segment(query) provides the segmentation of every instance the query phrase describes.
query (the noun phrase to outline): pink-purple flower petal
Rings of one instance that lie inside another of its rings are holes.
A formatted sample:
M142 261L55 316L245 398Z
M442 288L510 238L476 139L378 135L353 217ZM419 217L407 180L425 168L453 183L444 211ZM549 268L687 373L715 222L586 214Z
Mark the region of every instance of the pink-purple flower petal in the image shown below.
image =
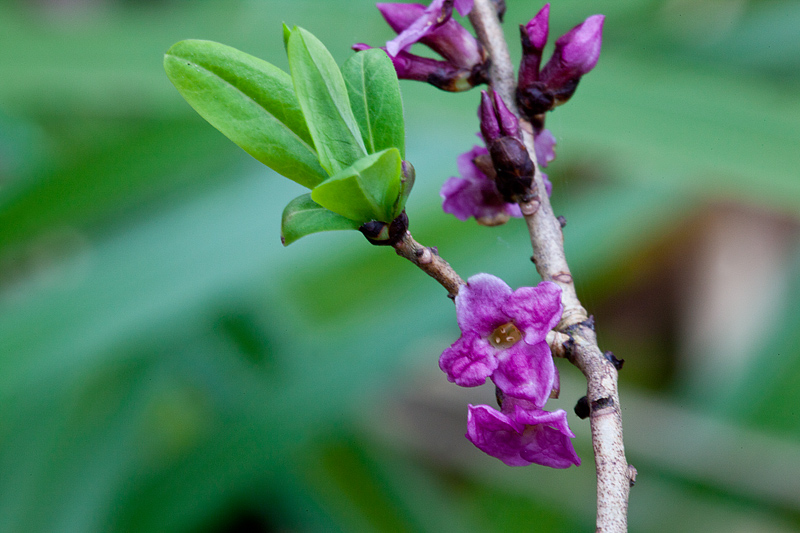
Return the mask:
M544 341L548 332L558 324L562 313L561 288L553 282L541 282L535 287L523 287L518 289L508 298L503 307L504 313L512 318L519 328L525 332L525 342L532 345Z
M574 436L566 424L566 412L562 410L551 413L538 410L523 410L519 406L511 416L497 411L485 405L469 405L467 438L481 450L511 466L524 466L534 463L555 468L566 468L572 465L580 465L580 460L574 452L570 438Z
M556 158L554 148L557 141L550 130L544 129L535 136L534 143L537 162L540 167L547 167L550 162Z
M542 171L541 175L545 188L546 192L548 196L551 196L552 192L552 184L549 179L548 175Z
M529 462L557 468L567 468L573 465L580 466L581 462L572 445L571 438L576 437L567 425L567 413L563 410L558 410L553 412L526 410L517 406L515 416L516 420L526 426L523 435L524 446L520 453L520 458Z
M464 221L473 216L480 223L486 225L494 225L506 222L509 217L521 218L522 214L518 205L506 202L500 194L494 181L484 174L474 162L475 158L482 156L488 157L489 153L487 149L479 146L474 146L471 150L459 156L456 161L461 177L451 177L445 182L440 191L440 195L443 200L443 210Z
M442 353L439 362L440 369L447 374L448 380L464 387L472 387L481 385L497 369L498 361L495 355L496 351L487 341L474 332L466 332L457 341Z
M544 341L531 346L526 342L519 342L511 347L498 353L499 364L493 374L492 379L497 386L505 395L530 401L536 406L540 408L544 406L549 398L556 379L556 368L548 345Z
M420 42L438 53L455 67L470 69L483 61L484 56L482 48L474 36L453 18L442 19L444 6L432 3L429 7L419 4L391 3L380 3L376 5L387 22L399 35L387 45L390 57L394 57L401 51L406 50L416 42Z
M455 299L457 322L462 332L474 332L484 337L488 336L491 332L499 326L510 321L510 317L503 311L504 304L512 292L511 288L499 278L490 274L480 273L469 278L466 285L461 288Z

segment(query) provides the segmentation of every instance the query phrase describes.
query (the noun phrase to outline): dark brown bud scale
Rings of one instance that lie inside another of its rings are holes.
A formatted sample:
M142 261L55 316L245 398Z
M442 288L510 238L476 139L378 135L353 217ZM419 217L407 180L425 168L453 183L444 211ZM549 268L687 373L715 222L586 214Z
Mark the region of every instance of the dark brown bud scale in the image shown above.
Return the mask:
M612 363L616 370L620 371L623 367L625 359L617 359L613 352L609 351L605 351L603 354L608 361Z
M378 221L371 221L362 225L359 229L368 241L372 244L378 246L393 246L401 241L408 229L409 221L407 214L403 211L398 217L388 224Z
M485 153L473 158L473 162L479 170L492 180L496 179L496 175L491 156L487 153Z
M520 140L514 137L505 136L497 139L491 143L489 150L496 173L495 182L499 191L507 202L516 202L525 198L529 193L533 181L534 167L527 150Z
M590 415L590 407L589 402L587 396L584 396L579 399L574 408L575 414L581 419L587 419Z
M490 80L489 72L492 62L488 58L473 67L469 77L468 81L472 87L483 84L489 84Z
M527 117L530 117L542 114L552 109L556 106L556 96L541 82L534 82L527 86L518 88L517 93L517 102L521 112Z
M572 96L576 90L581 78L580 77L568 81L557 89L551 92L555 100L554 107L566 103Z
M465 69L459 69L455 71L445 68L439 68L427 76L426 82L442 90L450 92L461 92L472 88L473 86L469 80L471 72Z

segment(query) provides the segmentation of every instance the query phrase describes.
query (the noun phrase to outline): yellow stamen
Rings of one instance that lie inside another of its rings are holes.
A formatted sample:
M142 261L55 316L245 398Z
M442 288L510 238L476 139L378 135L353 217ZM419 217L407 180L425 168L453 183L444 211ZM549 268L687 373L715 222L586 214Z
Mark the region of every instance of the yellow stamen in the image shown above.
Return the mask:
M522 334L518 328L511 321L496 328L489 337L490 343L497 348L505 349L511 347L522 339Z

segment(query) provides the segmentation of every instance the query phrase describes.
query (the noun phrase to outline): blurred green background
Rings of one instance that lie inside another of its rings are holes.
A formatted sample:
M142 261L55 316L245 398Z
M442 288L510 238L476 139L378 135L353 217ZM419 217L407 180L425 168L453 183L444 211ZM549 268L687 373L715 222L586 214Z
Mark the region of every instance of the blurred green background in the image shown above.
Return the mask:
M541 467L511 468L483 455L464 438L467 403L491 403L493 390L456 388L437 368L438 354L459 336L452 305L439 285L385 248L370 247L357 232L319 233L283 249L279 240L280 210L303 189L261 166L199 118L170 85L161 66L163 52L178 39L197 38L221 41L286 68L280 22L303 25L322 39L341 63L355 41L378 45L393 35L370 1L7 0L0 5L0 532L519 531L592 531L594 522L594 467L587 423L571 413L586 384L576 370L562 363L562 395L550 407L568 409L583 467L558 472ZM598 11L607 15L602 57L569 104L551 114L547 123L558 139L558 158L549 168L557 213L566 216L567 251L584 305L596 316L601 346L627 361L620 377L627 455L640 473L630 501L631 531L800 531L800 154L800 4L794 0L568 0L551 6L551 39ZM454 95L403 81L409 159L417 167L417 186L407 206L413 234L422 243L435 246L464 277L487 270L516 287L537 283L522 222L489 229L442 214L437 189L455 171L455 156L475 144L477 91ZM533 16L541 5L509 0L506 27L515 61L519 56L516 26Z

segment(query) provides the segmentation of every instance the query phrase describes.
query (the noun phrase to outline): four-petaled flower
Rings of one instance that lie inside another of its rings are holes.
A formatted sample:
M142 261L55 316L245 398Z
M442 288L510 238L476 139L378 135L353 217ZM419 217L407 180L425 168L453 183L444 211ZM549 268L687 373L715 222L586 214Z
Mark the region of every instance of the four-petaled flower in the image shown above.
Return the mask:
M466 387L482 385L489 376L505 395L529 401L536 407L543 407L557 383L557 373L546 338L547 333L560 321L562 309L560 288L552 282L543 282L535 287L523 287L514 291L503 281L489 274L477 274L469 279L466 286L462 287L455 299L458 324L463 334L452 346L444 351L440 359L440 367L452 382Z
M574 450L570 439L575 437L567 424L567 413L563 410L550 412L539 409L528 402L507 397L502 402L501 412L485 405L469 405L467 438L477 447L489 455L499 459L509 466L525 466L533 463L556 468L567 468L573 465L579 466L581 462Z

